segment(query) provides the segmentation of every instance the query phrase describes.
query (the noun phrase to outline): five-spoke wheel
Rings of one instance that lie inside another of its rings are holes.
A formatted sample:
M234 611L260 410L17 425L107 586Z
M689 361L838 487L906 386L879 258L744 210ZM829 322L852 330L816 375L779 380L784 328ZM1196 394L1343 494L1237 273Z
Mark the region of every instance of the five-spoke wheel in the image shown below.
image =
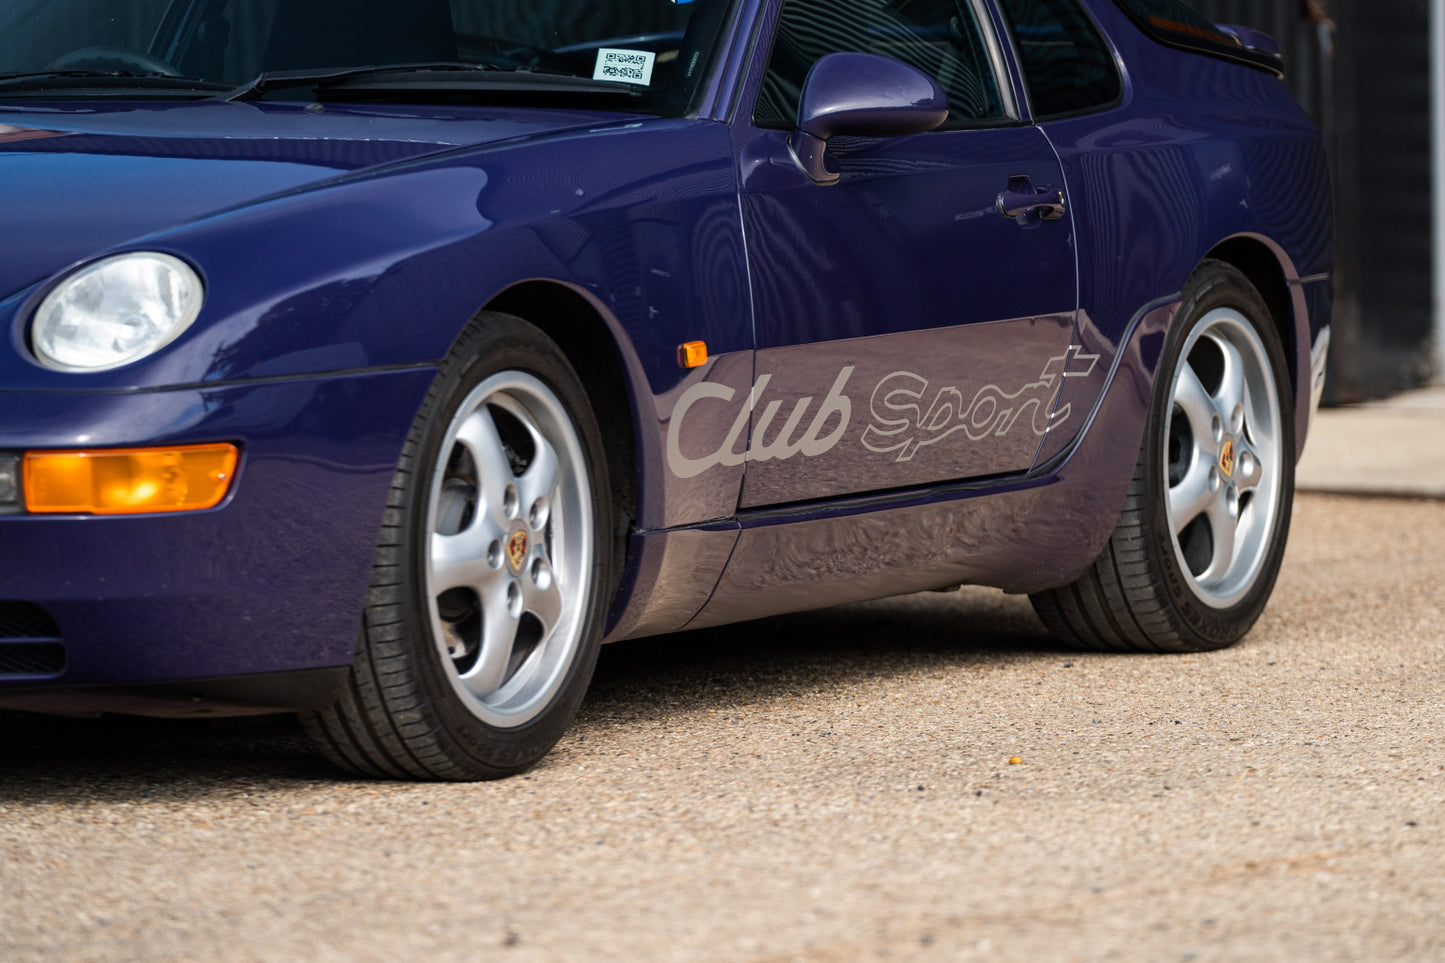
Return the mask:
M1269 554L1283 477L1282 418L1279 394L1269 354L1255 326L1235 308L1219 306L1202 317L1186 338L1170 389L1171 406L1164 457L1166 511L1176 557L1190 587L1206 605L1223 609L1243 597L1258 578Z
M442 444L431 486L427 544L426 591L431 629L459 694L481 718L497 726L519 726L545 707L577 651L592 559L590 484L581 442L559 397L534 375L509 370L488 377L460 404Z

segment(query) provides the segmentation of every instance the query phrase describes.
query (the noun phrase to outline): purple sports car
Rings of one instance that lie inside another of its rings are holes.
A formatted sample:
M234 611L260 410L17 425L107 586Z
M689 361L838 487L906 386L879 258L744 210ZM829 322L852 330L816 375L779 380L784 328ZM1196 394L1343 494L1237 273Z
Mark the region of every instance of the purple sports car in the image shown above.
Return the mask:
M1227 647L1250 629L1271 594L1289 531L1294 470L1321 390L1331 305L1331 211L1321 140L1280 79L1285 65L1268 36L1208 22L1176 0L0 0L0 467L0 707L62 713L219 714L298 711L322 752L353 773L464 780L514 774L545 755L577 712L602 643L964 583L1028 594L1048 629L1075 647L1177 652Z

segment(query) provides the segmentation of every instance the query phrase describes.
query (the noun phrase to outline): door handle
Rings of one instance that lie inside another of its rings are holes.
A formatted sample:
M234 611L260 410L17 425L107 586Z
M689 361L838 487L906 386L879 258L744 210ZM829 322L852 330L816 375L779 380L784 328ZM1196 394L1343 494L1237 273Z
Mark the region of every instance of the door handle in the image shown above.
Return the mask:
M1067 209L1063 190L1050 187L1033 187L1030 177L1019 175L1010 178L1008 190L998 195L997 208L1002 217L1024 224L1035 219L1049 221L1061 219Z

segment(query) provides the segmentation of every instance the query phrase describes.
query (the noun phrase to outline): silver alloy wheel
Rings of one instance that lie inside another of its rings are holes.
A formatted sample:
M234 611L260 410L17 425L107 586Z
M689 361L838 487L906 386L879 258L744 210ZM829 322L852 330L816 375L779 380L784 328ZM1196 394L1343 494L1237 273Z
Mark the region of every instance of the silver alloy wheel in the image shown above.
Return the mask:
M591 484L579 435L559 397L538 378L520 371L501 371L480 382L458 408L443 439L429 488L425 552L427 601L431 633L455 692L477 719L499 728L521 727L542 713L562 686L582 640L593 562Z
M1226 609L1244 598L1257 581L1269 555L1281 496L1284 451L1281 406L1268 352L1256 329L1239 311L1221 306L1206 313L1188 334L1170 389L1171 408L1162 468L1166 482L1166 512L1176 559L1193 594L1211 608Z

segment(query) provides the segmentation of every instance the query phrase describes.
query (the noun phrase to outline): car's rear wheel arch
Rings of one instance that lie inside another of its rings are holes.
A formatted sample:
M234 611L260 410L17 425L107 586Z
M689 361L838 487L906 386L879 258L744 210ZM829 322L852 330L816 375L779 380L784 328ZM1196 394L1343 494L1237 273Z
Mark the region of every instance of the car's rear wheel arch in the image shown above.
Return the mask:
M1288 358L1296 358L1299 348L1290 294L1283 267L1275 253L1263 242L1253 237L1239 236L1223 241L1207 254L1205 258L1224 262L1242 272L1264 300ZM1297 373L1294 364L1287 366L1290 381L1290 392L1298 392Z
M546 333L561 349L582 380L608 444L604 446L618 526L626 526L637 518L638 469L636 423L623 356L612 331L597 309L582 296L565 285L544 281L529 281L512 286L494 297L484 308L522 318ZM626 539L618 538L618 553L625 552ZM613 570L622 571L620 563Z
M1054 634L1081 647L1130 651L1201 652L1233 644L1255 623L1274 586L1289 530L1294 476L1293 404L1287 390L1289 365L1281 336L1264 298L1238 267L1206 258L1184 286L1180 311L1163 347L1140 454L1116 528L1093 565L1071 584L1031 595L1036 611Z

